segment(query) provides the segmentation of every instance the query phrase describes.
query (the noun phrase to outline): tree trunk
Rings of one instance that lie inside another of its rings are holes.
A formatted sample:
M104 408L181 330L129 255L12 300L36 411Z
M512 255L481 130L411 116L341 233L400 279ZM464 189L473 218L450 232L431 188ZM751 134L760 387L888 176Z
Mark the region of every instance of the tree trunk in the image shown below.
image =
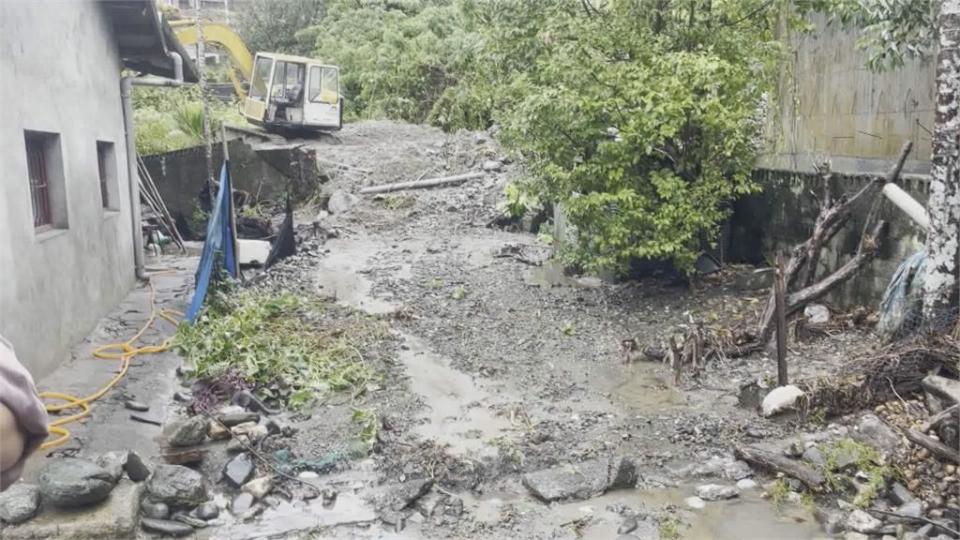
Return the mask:
M928 207L930 218L930 227L927 238L927 256L923 313L926 325L933 331L942 331L957 290L960 259L960 167L958 163L958 133L960 129L960 47L960 0L943 0L938 18L939 48L936 61L936 85L937 91L934 122L930 192Z

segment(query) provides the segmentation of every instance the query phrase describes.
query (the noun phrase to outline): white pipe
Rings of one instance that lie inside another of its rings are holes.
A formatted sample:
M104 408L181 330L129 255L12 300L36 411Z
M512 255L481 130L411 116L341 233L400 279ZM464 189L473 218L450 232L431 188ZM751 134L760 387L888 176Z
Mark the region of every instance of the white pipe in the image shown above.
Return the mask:
M918 202L903 190L893 183L886 183L882 190L883 194L895 205L902 210L921 227L925 230L929 230L929 216L923 205Z
M133 229L133 235L135 274L138 279L146 279L141 219L140 197L135 140L135 128L133 120L132 93L132 85L145 86L178 87L183 85L183 59L178 53L168 51L166 55L174 61L174 79L158 78L141 78L130 76L122 77L120 85L124 124L131 209L131 218Z

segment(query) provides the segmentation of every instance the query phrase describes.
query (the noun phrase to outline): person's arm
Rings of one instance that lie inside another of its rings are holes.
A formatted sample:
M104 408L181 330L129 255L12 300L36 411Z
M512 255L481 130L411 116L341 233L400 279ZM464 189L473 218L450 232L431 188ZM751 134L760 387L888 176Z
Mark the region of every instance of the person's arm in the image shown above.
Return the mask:
M31 375L16 359L12 346L0 337L0 490L4 490L19 479L26 458L42 444L48 433L48 417L44 406L38 395Z
M20 459L23 453L25 442L25 437L13 413L7 406L0 402L0 471L5 471L12 468Z

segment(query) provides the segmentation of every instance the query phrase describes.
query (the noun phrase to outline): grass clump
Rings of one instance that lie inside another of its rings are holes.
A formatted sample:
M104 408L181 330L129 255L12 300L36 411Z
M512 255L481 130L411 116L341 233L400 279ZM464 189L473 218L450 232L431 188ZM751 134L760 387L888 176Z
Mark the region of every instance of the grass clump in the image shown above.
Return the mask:
M673 518L667 517L658 519L658 525L659 535L661 540L678 540L680 537L680 522Z
M277 294L247 290L215 293L208 308L193 325L181 324L173 344L191 367L196 379L214 379L228 372L237 372L263 396L277 399L292 408L303 408L319 397L330 392L362 389L374 374L354 343L370 335L374 321L354 318L346 320L346 327L322 329L318 321L327 307L319 301L308 301L286 292Z
M842 492L853 481L842 471L844 462L851 462L856 465L856 469L863 474L853 504L861 508L865 508L871 505L888 481L894 474L893 468L887 463L876 449L848 438L835 441L824 449L825 463L823 467L823 472L828 488L834 492Z

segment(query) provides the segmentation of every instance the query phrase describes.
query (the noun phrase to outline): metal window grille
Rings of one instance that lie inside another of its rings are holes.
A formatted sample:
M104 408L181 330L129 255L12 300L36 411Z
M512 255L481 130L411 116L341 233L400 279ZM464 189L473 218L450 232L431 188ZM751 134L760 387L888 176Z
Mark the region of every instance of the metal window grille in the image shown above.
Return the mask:
M50 189L45 157L44 141L36 139L26 139L26 146L28 165L28 173L31 191L31 196L34 220L34 227L52 226L52 217L50 199Z
M109 208L110 204L108 191L106 159L107 150L106 145L98 143L97 148L98 167L99 173L100 191L102 199L102 208Z

